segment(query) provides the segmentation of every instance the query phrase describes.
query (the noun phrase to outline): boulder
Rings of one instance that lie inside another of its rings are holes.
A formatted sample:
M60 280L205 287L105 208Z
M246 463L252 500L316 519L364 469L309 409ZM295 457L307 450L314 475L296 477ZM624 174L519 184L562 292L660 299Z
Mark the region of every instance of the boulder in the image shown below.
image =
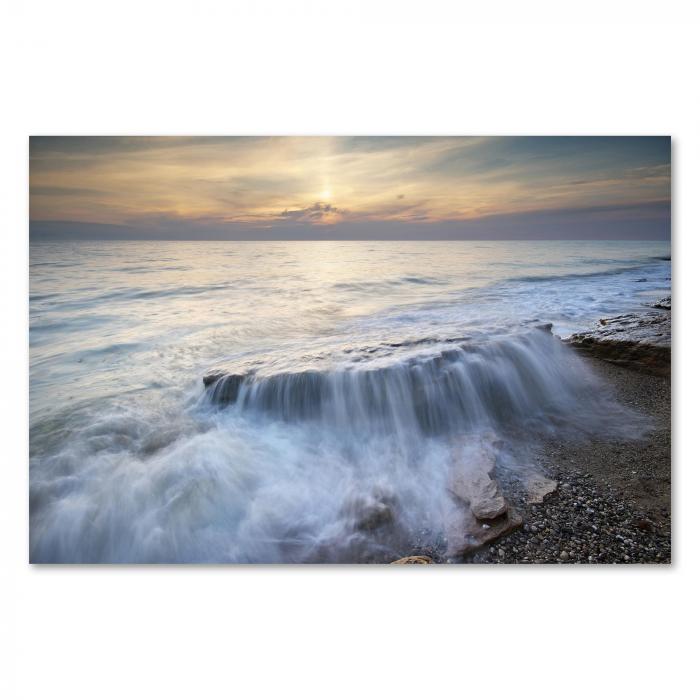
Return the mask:
M367 531L375 530L384 525L392 523L394 518L391 508L386 504L378 502L360 509L356 516L356 526L358 530Z
M488 520L496 518L506 512L507 504L496 481L490 477L496 466L495 449L495 437L480 437L478 438L463 438L452 445L452 469L449 488L452 494L469 506L475 518Z
M507 504L496 481L491 478L487 473L479 472L473 473L467 472L456 474L453 478L450 485L450 491L467 504L477 519L491 520L503 514L507 509Z
M370 532L394 523L394 509L395 501L391 495L378 490L372 493L364 494L357 494L347 499L343 507L343 514L347 519L352 529L362 532Z
M452 473L448 487L454 498L453 505L446 514L444 523L447 542L447 556L451 558L464 556L522 525L522 519L506 501L497 482L492 476L496 466L496 448L499 441L493 436L464 436L452 444Z

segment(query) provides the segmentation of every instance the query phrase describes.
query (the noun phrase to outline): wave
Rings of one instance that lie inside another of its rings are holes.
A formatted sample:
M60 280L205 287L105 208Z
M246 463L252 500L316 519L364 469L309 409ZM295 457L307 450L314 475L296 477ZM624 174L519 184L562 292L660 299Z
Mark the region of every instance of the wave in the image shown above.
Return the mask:
M450 284L445 280L433 277L416 275L408 275L399 278L373 281L364 280L353 282L339 282L332 285L333 289L352 291L361 291L366 292L370 290L379 290L402 286L407 284L420 285L436 285L440 286Z
M607 404L610 398L604 388L583 362L555 336L545 329L535 329L524 334L479 345L460 343L426 355L419 355L381 367L365 366L327 370L306 370L265 375L264 371L234 372L214 371L204 377L207 399L212 405L230 407L238 412L258 414L289 422L313 421L337 430L374 433L435 435L468 431L486 427L498 430L515 427L536 426L547 429L567 423L579 430L609 431L615 415ZM623 426L629 422L619 413Z
M439 285L448 284L444 281L433 277L421 276L416 276L406 276L401 278L402 282L415 284L426 285Z
M140 266L131 266L115 267L112 272L125 272L130 274L153 273L153 266L142 265ZM170 271L186 271L190 269L188 266L160 266L157 268L159 273Z
M232 288L230 284L211 284L213 285L189 286L184 286L161 289L148 289L136 287L130 287L122 288L91 297L85 297L74 301L70 300L58 305L59 310L90 308L103 303L123 300L127 301L186 296L197 296Z
M420 544L442 548L445 529L454 505L449 486L455 468L470 470L470 448L488 439L493 460L515 480L525 480L533 467L528 457L540 434L636 437L644 427L640 418L622 409L579 357L547 330L535 329L517 335L480 344L470 341L416 348L413 356L354 367L266 374L265 366L250 372L213 372L205 377L205 387L187 413L155 403L151 410L135 410L131 404L96 414L88 411L73 420L72 436L50 450L33 454L30 464L30 558L32 562L240 562L388 562Z
M565 274L552 274L530 275L511 277L509 281L524 282L559 281L580 279L615 276L629 272L636 271L649 266L648 262L635 265L624 266L602 271L597 271L581 272Z

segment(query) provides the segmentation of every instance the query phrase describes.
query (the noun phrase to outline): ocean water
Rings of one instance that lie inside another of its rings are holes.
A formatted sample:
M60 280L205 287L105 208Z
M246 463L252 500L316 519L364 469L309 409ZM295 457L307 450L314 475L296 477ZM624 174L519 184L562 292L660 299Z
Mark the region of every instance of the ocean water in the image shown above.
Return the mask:
M585 362L556 338L593 325L600 317L637 309L670 291L670 244L659 242L123 242L30 243L29 349L30 353L30 560L37 562L305 562L388 561L422 545L441 546L454 444L498 436L498 466L520 479L532 468L527 454L541 436L633 438L643 432L643 421L623 410ZM555 336L539 327L551 322Z

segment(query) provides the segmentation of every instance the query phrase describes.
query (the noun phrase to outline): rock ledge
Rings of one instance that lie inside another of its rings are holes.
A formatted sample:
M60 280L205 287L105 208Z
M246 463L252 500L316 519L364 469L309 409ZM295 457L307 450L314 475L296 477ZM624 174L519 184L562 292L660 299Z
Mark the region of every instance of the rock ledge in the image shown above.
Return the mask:
M625 314L610 318L600 319L599 326L592 330L572 335L566 342L578 350L615 364L660 375L669 375L671 370L671 297L655 302L648 311Z

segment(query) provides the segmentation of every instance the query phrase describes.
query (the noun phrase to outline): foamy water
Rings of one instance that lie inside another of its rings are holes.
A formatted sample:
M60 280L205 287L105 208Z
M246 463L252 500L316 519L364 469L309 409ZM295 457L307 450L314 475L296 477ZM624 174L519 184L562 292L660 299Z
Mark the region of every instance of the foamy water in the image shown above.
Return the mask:
M645 242L264 242L80 242L30 245L30 554L32 561L166 562L380 561L403 555L415 542L439 542L448 500L446 485L453 442L493 433L503 438L498 462L517 475L528 469L526 451L543 433L573 440L589 434L631 437L642 429L572 351L537 326L553 322L553 332L563 336L596 322L599 317L638 308L670 290L670 244ZM367 522L367 513L391 512L386 522ZM205 387L201 378L218 372L222 376Z

